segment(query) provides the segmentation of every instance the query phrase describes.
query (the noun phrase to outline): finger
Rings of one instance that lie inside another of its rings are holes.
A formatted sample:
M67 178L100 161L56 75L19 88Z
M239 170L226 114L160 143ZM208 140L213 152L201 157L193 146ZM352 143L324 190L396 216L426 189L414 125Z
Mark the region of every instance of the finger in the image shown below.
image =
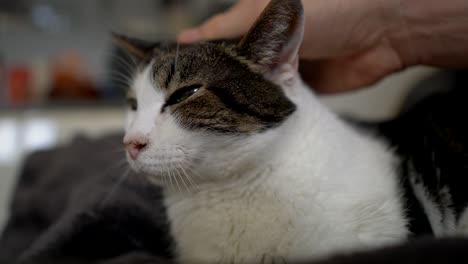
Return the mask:
M318 60L316 61L301 61L299 69L300 69L301 75L305 82L309 84L315 90L320 93L336 93L354 89L357 88L354 80L349 80L349 71L353 71L350 68L349 62L341 61Z
M227 11L223 13L216 15L208 20L199 27L186 30L180 34L178 39L180 42L187 43L203 40L222 39L236 38L245 34L262 9L252 7L252 1L240 1L240 2Z
M326 60L314 61L301 61L300 68L301 74L303 78L307 83L311 84L313 88L322 93L334 93L354 90L366 87L375 83L390 74L400 70L404 67L397 54L393 51L385 47L379 47L356 55Z
M315 90L320 93L328 94L345 92L364 88L374 83L385 75L382 73L375 75L364 74L360 68L363 67L357 62L349 60L336 60L334 61L317 61L313 63L306 63L302 62L300 67L301 75L305 82L309 84Z
M240 18L235 16L231 13L222 13L224 14L219 14L213 17L198 27L183 31L179 36L178 40L183 43L189 43L198 41L202 40L221 39L226 39L238 37L244 34L248 29L248 25L244 22L240 22L243 20Z
M188 29L181 32L177 38L178 42L185 43L190 43L198 41L201 39L200 32L199 34L198 28L191 28L193 29Z
M236 10L240 9L236 8L231 11L227 13L220 14L215 16L202 25L199 29L200 34L202 39L210 39L233 38L238 37L244 34L248 29L251 24L245 22L246 19L239 15Z

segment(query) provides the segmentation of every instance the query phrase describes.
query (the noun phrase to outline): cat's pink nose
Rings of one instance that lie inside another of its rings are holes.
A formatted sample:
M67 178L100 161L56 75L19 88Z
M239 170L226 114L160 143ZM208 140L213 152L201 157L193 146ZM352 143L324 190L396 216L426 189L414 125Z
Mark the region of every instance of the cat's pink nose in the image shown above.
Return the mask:
M138 141L131 141L127 142L124 142L126 149L126 150L131 158L134 160L137 158L141 151L145 148L147 144L146 142Z

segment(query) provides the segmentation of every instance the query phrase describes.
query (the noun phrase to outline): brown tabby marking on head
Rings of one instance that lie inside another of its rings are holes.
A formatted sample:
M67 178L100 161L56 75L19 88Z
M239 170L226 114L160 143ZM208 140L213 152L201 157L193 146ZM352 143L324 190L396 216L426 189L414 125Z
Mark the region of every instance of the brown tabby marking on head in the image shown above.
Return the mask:
M137 48L141 43L132 39L124 37L118 40L129 41L123 47L131 46L130 51L146 61L152 61L152 78L155 89L163 89L167 100L160 112L174 115L181 126L187 129L212 131L226 133L255 133L277 126L295 111L296 107L286 96L281 87L269 80L275 69L282 64L291 63L296 56L302 35L303 15L301 2L296 0L272 0L245 37L237 45L224 42L208 42L186 45L171 44L164 47L156 44L151 46L144 42L141 49ZM196 91L176 102L170 102L177 91L181 93L191 87L199 87Z
M234 57L230 51L233 47L224 44L210 43L205 43L196 45L181 46L178 53L177 65L174 64L176 53L174 46L170 51L166 49L155 50L153 54L153 78L156 86L166 91L166 100L178 89L200 83L201 89L189 98L175 105L167 106L168 110L176 116L183 127L190 129L205 129L211 131L235 133L257 132L278 125L295 110L295 106L284 94L279 86L267 80L260 74L251 70L248 65Z

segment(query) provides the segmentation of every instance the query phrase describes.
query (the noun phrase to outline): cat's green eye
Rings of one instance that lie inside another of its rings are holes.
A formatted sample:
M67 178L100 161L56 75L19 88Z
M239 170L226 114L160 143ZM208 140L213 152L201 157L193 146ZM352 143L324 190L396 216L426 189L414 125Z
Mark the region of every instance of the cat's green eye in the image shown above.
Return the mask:
M137 102L138 101L134 98L127 98L126 102L128 106L132 111L136 111L138 107Z
M198 91L202 86L201 84L194 84L196 85L192 85L185 87L181 88L172 93L166 101L166 106L177 104L185 100Z

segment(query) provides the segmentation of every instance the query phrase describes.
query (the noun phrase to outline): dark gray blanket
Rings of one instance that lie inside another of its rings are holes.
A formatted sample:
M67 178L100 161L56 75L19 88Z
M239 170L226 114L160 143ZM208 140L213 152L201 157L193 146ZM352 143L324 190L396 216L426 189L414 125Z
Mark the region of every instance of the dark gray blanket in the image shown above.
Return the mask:
M41 262L48 263L53 260L58 263L70 262L83 263L101 263L130 254L134 259L146 259L152 256L169 257L169 241L166 234L167 224L161 199L161 190L137 175L129 175L123 178L126 171L123 150L120 146L121 133L94 140L78 137L71 144L51 150L34 153L27 158L22 168L10 208L11 215L0 241L0 263L12 263L19 259L25 262L37 263Z

